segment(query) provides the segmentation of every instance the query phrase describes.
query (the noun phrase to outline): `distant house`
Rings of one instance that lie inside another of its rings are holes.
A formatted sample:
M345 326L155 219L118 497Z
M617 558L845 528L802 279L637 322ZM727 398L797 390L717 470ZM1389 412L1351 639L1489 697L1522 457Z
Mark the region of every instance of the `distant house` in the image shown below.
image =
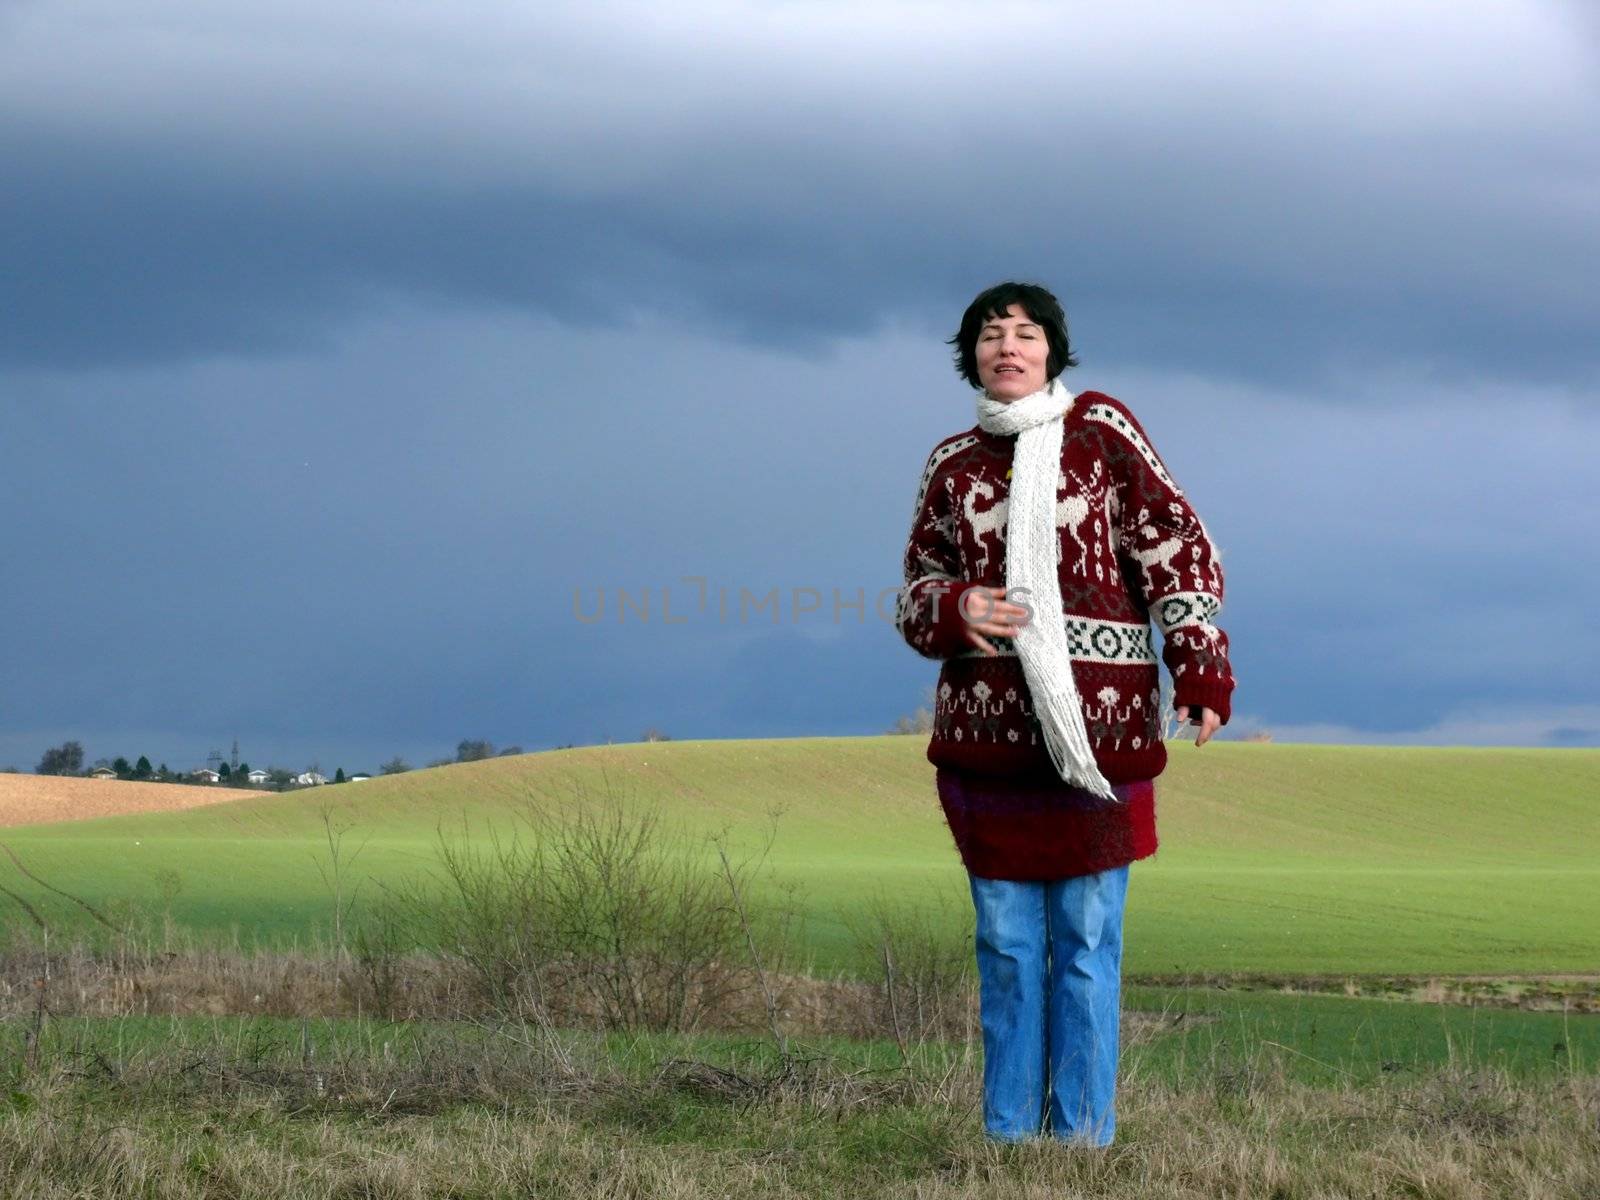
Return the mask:
M326 784L328 779L318 772L308 771L294 777L293 783L300 786L316 786Z
M247 781L252 784L261 784L267 782L270 777L268 771L258 768L250 770L247 774Z
M347 782L356 782L368 780L372 778L368 773L356 773L347 777Z
M217 771L204 767L193 769L190 773L190 778L209 784L219 783L221 778Z
M113 780L118 778L117 772L112 768L104 766L100 766L94 768L89 774L89 778L100 779L111 779Z

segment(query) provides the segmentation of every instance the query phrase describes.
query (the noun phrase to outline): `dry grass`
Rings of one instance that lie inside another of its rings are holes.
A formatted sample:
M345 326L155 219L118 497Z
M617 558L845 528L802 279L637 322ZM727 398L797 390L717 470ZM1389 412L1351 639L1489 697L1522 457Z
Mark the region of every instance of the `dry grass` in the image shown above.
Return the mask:
M286 1017L313 1020L371 1017L391 1021L479 1021L505 1015L484 997L471 970L445 957L413 952L393 961L394 1004L388 1010L378 1003L357 962L347 965L332 952L258 951L188 945L179 950L141 949L108 953L77 945L47 952L36 943L16 941L0 954L0 1019L26 1023L42 1008L48 1017ZM931 1040L977 1041L977 992L970 976L958 978L931 1000L942 1016L938 1025L911 1025L912 1018L888 1003L885 982L774 971L767 974L782 1029L793 1036L887 1040L912 1048ZM762 1034L770 1028L765 996L747 974L720 997L702 1027L718 1032ZM585 1005L578 989L558 989L550 998L564 1025L582 1028L610 1028L601 1009ZM1124 1046L1138 1045L1186 1018L1191 1024L1208 1019L1128 1011L1124 1015Z
M1600 1193L1600 1079L1576 1077L1521 1084L1491 1072L1444 1068L1410 1081L1341 1088L1313 1088L1288 1080L1269 1057L1220 1062L1181 1087L1135 1074L1123 1080L1117 1144L1105 1152L1052 1143L1005 1147L986 1144L977 1128L978 1064L975 1056L917 1057L900 1068L871 1070L832 1058L797 1056L779 1069L744 1061L620 1061L591 1040L553 1042L525 1027L502 1036L449 1032L400 1050L386 1042L311 1057L291 1043L276 1053L174 1040L153 1051L128 1055L65 1052L34 1075L14 1082L0 1120L0 1176L7 1195L53 1200L77 1196L326 1200L349 1197L603 1196L700 1200L713 1197L1034 1198L1331 1200L1390 1196L1453 1200L1590 1200Z
M181 810L271 794L255 790L175 784L12 774L0 774L0 827L4 827L87 820L102 817Z
M980 1137L981 1058L972 1037L971 991L930 994L940 1022L966 1021L966 1037L937 1042L887 1004L884 983L769 974L787 1039L782 1053L765 1034L768 1013L756 988L718 1012L716 1026L753 1035L736 1041L606 1035L494 1015L463 963L410 953L394 963L412 1021L342 1020L311 1029L310 1018L370 1012L360 980L333 953L264 954L182 945L177 950L59 951L15 937L0 963L0 1196L269 1200L374 1197L600 1196L708 1200L712 1197L1037 1198L1073 1197L1304 1200L1389 1196L1453 1200L1591 1200L1600 1194L1600 1078L1571 1071L1529 1081L1458 1063L1329 1088L1296 1081L1281 1048L1225 1049L1173 1076L1124 1060L1117 1145L1105 1153L1058 1144L994 1147ZM174 1022L168 1026L54 1020L75 1014L108 1018L165 1014L297 1016L294 1022ZM1157 1014L1125 1013L1123 1039L1129 1049L1180 1030ZM839 1034L877 1038L878 1051L842 1049Z

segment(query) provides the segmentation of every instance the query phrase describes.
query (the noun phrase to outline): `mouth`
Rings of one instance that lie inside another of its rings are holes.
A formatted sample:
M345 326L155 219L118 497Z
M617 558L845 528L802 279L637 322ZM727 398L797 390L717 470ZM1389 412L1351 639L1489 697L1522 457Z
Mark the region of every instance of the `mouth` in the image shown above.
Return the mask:
M1006 374L1014 374L1019 375L1023 373L1022 368L1014 365L1007 364L995 367L995 375Z

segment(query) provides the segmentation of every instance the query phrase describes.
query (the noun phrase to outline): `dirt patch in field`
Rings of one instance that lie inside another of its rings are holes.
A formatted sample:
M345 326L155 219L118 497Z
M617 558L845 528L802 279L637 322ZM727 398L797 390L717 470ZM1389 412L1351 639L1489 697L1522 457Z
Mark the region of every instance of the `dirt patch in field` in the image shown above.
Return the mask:
M73 821L140 813L175 811L269 794L256 790L174 784L28 775L0 774L0 827Z
M1600 1015L1600 974L1555 973L1547 975L1492 976L1488 975L1432 976L1391 975L1381 976L1285 976L1261 974L1173 978L1134 978L1126 981L1171 986L1277 992L1287 994L1315 994L1433 1004L1502 1008L1581 1015Z
M53 1016L199 1015L334 1018L363 1014L398 1020L476 1020L493 1016L474 977L459 963L417 951L389 960L388 991L382 996L373 988L375 978L358 966L298 950L247 952L226 947L161 949L160 941L114 954L92 952L79 943L48 954L36 944L0 947L0 1021L28 1017L42 1006ZM900 1015L898 1030L872 983L776 973L768 976L780 1024L786 1036L897 1040L919 1045L931 1031L907 1027L911 1014ZM705 1015L703 1029L763 1035L771 1028L762 990L752 976ZM1217 1014L1143 1012L1123 1009L1120 1040L1127 1048L1218 1021ZM589 999L562 989L546 998L557 1007L564 1028L598 1028L599 1016ZM977 1044L980 1034L975 994L962 996L965 1019L942 1031L944 1040Z

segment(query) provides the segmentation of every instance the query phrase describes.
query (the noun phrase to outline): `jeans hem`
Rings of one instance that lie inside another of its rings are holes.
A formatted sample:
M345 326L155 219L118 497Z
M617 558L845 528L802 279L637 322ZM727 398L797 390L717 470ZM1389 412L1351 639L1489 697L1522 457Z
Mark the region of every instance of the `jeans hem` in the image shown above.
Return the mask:
M1082 1133L1070 1133L1066 1134L1055 1134L1049 1135L1055 1140L1063 1144L1079 1148L1090 1149L1107 1149L1114 1143L1114 1137L1101 1140Z
M1015 1134L1001 1133L985 1130L984 1135L985 1140L993 1144L1004 1145L1018 1145L1049 1142L1080 1149L1109 1149L1114 1143L1115 1137L1101 1141L1082 1134L1029 1133Z
M1032 1143L1047 1140L1045 1135L1034 1132L1017 1134L999 1133L986 1130L984 1135L986 1140L994 1144L1016 1145Z

